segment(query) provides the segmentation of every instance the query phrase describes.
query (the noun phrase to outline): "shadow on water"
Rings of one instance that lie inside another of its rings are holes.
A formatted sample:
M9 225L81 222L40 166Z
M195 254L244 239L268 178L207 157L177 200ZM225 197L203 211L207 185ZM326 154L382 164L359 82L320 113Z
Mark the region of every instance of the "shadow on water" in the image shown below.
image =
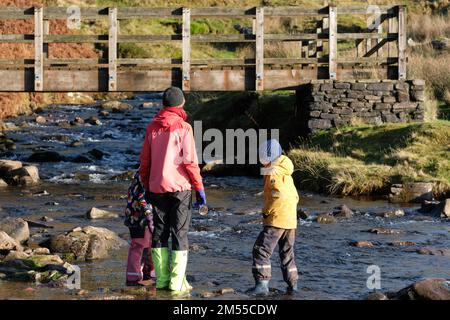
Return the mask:
M16 124L29 123L20 130L7 134L17 143L17 149L8 158L24 160L36 150L51 150L62 154L66 161L39 164L43 184L26 189L10 188L0 189L0 217L15 216L37 221L44 216L53 217L52 229L31 228L32 238L61 233L78 226L90 225L109 228L128 240L128 231L121 218L89 221L82 216L93 206L110 210L122 214L128 182L117 176L136 167L146 125L159 108L134 109L101 118L102 125L59 126L59 122L72 120L78 116L85 118L98 114L97 108L64 106L49 109L43 115L49 119L45 125L36 125L31 117L21 117L13 120ZM269 299L362 299L371 291L366 287L368 265L378 265L381 270L382 291L396 291L423 277L450 277L450 258L443 256L421 255L415 252L420 247L449 248L450 223L418 215L413 206L405 207L406 217L394 219L378 218L374 213L400 208L383 200L359 200L348 198L335 198L301 192L300 205L314 214L331 211L333 207L345 203L357 213L353 218L328 225L319 224L312 219L299 222L295 252L299 273L300 292L292 297L281 294L285 289L280 269L278 254L274 254L272 261L273 278L270 285L275 290ZM190 299L200 299L204 296L213 296L209 299L246 299L245 291L254 284L251 272L252 246L262 226L260 216L262 181L254 178L236 177L205 177L208 201L213 210L205 218L194 214L189 235L191 249L188 268L189 280L194 288ZM108 259L91 262L79 262L83 292L35 285L31 283L0 281L0 299L129 299L174 299L169 292L156 292L152 286L146 289L125 288L126 247L112 253ZM70 159L93 149L101 150L105 154L102 159L95 159L90 163L73 163ZM405 232L398 235L378 235L363 231L376 227L400 229ZM367 240L378 244L373 248L357 248L349 246L350 241ZM394 240L411 241L417 245L408 247L396 247L388 244ZM214 294L222 288L233 288L236 293ZM79 146L72 146L74 141L82 142ZM44 189L50 194L39 196Z

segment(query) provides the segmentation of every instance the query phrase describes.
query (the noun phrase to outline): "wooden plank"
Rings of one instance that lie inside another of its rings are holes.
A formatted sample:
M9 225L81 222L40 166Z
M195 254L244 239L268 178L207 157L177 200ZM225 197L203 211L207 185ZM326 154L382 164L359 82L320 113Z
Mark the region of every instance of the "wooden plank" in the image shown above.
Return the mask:
M406 7L402 5L398 7L398 26L399 30L398 35L398 78L401 80L405 80L407 75L406 64L407 64L406 55L407 40L406 27L407 29L406 22Z
M0 65L8 67L12 65L14 66L19 65L30 65L34 67L34 59L0 59Z
M44 64L46 59L47 60L49 56L49 47L48 43L45 42L45 36L49 34L50 28L49 24L49 20L44 20L43 23L43 38L44 36L43 45L43 50Z
M36 7L34 13L35 19L34 42L35 51L34 72L34 87L35 91L42 91L44 82L43 63L43 36L44 32L43 17L43 9L39 7Z
M117 8L109 8L109 33L108 54L109 58L108 59L108 65L109 63L108 72L108 91L115 91L117 87L117 33L118 35L117 28Z
M255 29L256 36L255 53L256 67L255 69L256 73L255 80L256 78L255 87L256 91L264 90L264 8L258 7L256 10L256 25L255 23L256 31Z
M337 57L337 8L330 5L329 10L329 79L335 80L337 77L337 65L336 61Z
M205 42L212 43L217 42L215 43L222 42L254 42L255 40L255 36L253 35L235 34L205 34L203 35L192 35L191 37L191 41L194 42Z
M323 17L320 22L320 24L316 31L317 33L318 38L320 38L325 32L328 33L329 31L329 24L328 17ZM317 40L317 58L322 58L324 54L324 42L321 40Z
M108 59L93 59L82 58L78 59L46 59L44 65L70 65L72 66L77 65L103 65L103 64L107 65L108 63Z
M33 68L27 68L20 70L0 70L0 85L1 91L6 92L30 92L34 91L34 72Z
M395 14L394 16L390 16L388 20L388 33L391 34L396 34L395 40L398 40L398 26L397 17ZM397 52L396 43L392 41L388 43L388 57L397 57Z
M191 35L190 24L191 20L190 15L190 8L183 8L182 17L183 17L182 28L182 91L190 91L190 67L191 45Z
M80 7L80 17L82 20L107 19L108 17L109 7ZM44 18L49 20L54 19L66 20L71 14L71 12L68 7L44 7Z
M118 42L121 43L141 43L156 42L177 41L181 41L182 39L182 35L118 35Z
M157 58L120 58L116 60L119 65L125 64L134 65L180 65L182 64L182 60L178 59L164 58L159 59Z

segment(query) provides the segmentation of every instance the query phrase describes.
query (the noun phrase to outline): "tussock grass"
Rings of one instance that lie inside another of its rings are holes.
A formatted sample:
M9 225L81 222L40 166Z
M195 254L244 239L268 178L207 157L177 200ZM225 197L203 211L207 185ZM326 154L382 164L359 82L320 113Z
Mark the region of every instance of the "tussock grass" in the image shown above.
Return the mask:
M434 191L437 196L450 192L450 121L436 121L431 123L413 124L393 124L374 127L368 126L350 127L317 133L308 141L304 141L287 153L296 166L295 178L300 188L310 189L314 191L345 195L364 195L380 193L384 193L392 183L399 183L417 181L428 181L437 183Z

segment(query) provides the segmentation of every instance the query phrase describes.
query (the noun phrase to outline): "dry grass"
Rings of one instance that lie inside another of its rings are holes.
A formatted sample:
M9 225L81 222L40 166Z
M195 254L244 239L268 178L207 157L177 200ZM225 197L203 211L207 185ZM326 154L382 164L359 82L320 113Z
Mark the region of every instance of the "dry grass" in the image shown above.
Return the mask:
M450 17L447 15L432 15L414 14L410 14L408 18L409 23L408 28L408 34L413 40L418 41L429 41L433 39L444 37L450 37Z

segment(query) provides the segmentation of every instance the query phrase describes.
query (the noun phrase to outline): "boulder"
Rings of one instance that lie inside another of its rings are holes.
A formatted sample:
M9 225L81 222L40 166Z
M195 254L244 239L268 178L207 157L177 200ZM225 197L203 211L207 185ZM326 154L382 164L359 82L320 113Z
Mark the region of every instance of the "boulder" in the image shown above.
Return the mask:
M333 214L335 217L342 218L349 218L353 217L354 213L353 212L347 205L344 204L335 208L334 209Z
M16 241L20 243L27 241L30 235L29 228L27 222L20 218L7 217L0 220L0 230L5 232Z
M112 212L105 210L99 209L94 207L87 211L86 216L89 219L100 219L117 218L120 216L119 215L113 212Z
M11 174L11 178L13 183L17 185L25 186L38 184L40 180L38 167L29 165L30 166L25 166L18 169L12 171Z
M52 252L55 252L67 254L71 254L78 260L90 260L106 258L108 255L110 250L114 250L126 245L128 245L126 241L122 239L115 233L105 228L101 228L89 226L81 228L76 228L64 235L57 235L50 238L50 248Z
M367 300L389 300L387 296L384 294L380 292L373 292L368 295Z
M5 262L12 261L20 259L27 259L29 256L29 254L28 254L23 251L19 251L13 250L14 251L10 251L2 261Z
M9 251L15 250L22 251L22 247L21 246L16 240L9 236L6 232L2 231L0 231L0 252Z
M435 255L446 256L450 256L450 248L436 249L438 248L421 248L417 250L417 253L425 255Z
M450 219L450 198L446 199L440 203L431 211L431 215L445 219Z
M331 214L327 213L323 213L319 215L318 214L317 221L318 223L325 224L331 224L336 222L336 218Z
M10 172L14 170L18 169L22 167L22 162L18 161L6 160L0 160L0 178L7 180L8 180L10 176Z
M408 300L450 300L450 281L446 279L432 278L421 280L399 291L393 295L393 299Z
M0 178L0 188L3 188L8 186L8 185L4 180Z
M419 203L425 200L429 201L433 199L433 190L434 184L426 182L413 182L415 183L396 184L392 185L389 196L389 200L394 203L403 203L410 202Z
M64 157L62 156L58 153L54 151L40 151L33 153L27 160L27 161L32 162L59 162L64 160Z

